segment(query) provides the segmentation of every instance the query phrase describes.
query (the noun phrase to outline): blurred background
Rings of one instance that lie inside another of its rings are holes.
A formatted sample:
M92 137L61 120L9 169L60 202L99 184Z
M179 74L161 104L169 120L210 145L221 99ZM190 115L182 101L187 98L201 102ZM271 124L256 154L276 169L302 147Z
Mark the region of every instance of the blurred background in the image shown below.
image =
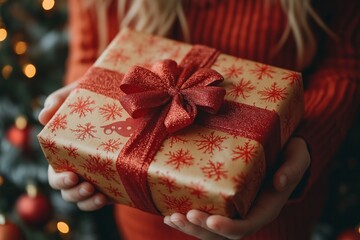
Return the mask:
M0 240L11 240L26 239L30 240L79 239L93 240L102 239L119 239L110 206L94 212L83 212L78 210L74 204L64 202L58 191L52 191L47 182L47 162L42 153L36 137L42 127L36 119L47 95L62 86L68 47L67 22L67 7L66 0L0 0ZM323 215L313 235L313 240L351 240L360 239L360 122L358 117L353 128L336 157L332 169L331 187Z

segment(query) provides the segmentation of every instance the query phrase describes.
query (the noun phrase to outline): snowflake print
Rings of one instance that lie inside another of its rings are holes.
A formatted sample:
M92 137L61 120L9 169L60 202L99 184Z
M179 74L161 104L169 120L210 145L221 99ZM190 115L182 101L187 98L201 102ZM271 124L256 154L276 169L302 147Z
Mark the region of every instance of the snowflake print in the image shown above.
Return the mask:
M295 85L296 84L300 84L302 79L301 76L301 74L296 72L286 72L282 78L282 80L286 80L289 81L291 86Z
M90 123L86 123L85 125L78 124L77 127L77 129L70 129L71 131L75 133L77 139L84 141L87 137L90 138L96 138L96 136L94 135L97 131L95 130L95 126Z
M226 62L227 62L227 58L222 56L221 54L216 60L214 64L211 66L217 67L221 67L225 61Z
M219 210L220 209L216 208L214 204L209 204L211 205L207 205L201 206L197 209L203 212L209 213L210 214L215 212Z
M169 136L170 144L170 148L172 148L174 144L181 143L187 143L188 141L187 139L179 137L180 136L175 135L171 135Z
M262 64L255 64L256 68L249 71L255 74L258 80L263 80L264 77L273 78L272 74L275 73L271 66Z
M58 153L59 150L57 146L56 147L56 142L49 137L45 138L45 139L41 137L40 138L40 142L43 148L48 151L54 155Z
M197 147L198 145L198 150L203 150L203 153L208 153L212 155L216 149L220 151L224 149L224 148L222 145L222 143L228 138L226 137L219 136L214 134L214 132L212 132L208 135L199 134L201 138L197 140L194 140L196 144Z
M144 52L148 49L147 48L145 45L139 44L138 46L137 44L134 50L135 53L140 56L143 56Z
M246 181L246 175L242 172L239 173L231 179L235 184L237 186L245 186L245 184L244 184Z
M84 163L81 164L81 167L87 172L93 174L98 174L102 176L106 179L109 180L113 180L117 181L115 177L117 173L116 172L113 168L113 161L109 158L103 158L99 155L101 154L92 155L90 154Z
M163 45L165 46L161 46L159 49L159 53L162 54L166 54L171 52L172 48L173 47L169 46Z
M242 146L238 145L232 152L233 157L232 158L233 161L240 159L242 159L245 164L247 164L255 157L257 152L255 148L255 145L250 144L250 142L248 141Z
M206 165L207 166L202 167L201 169L203 173L208 179L216 178L213 180L218 181L224 178L226 179L227 177L228 172L225 168L224 170L224 162L216 162L211 160L210 159Z
M78 151L77 153L78 149L78 148L75 147L70 144L69 146L64 146L63 148L67 151L67 155L70 157L77 158L79 155Z
M278 101L286 99L287 94L285 86L284 88L282 88L278 87L276 82L274 82L269 89L267 86L264 90L258 92L261 96L261 100L264 100L268 102L272 102L274 103Z
M113 51L108 54L104 60L105 62L109 62L116 66L119 64L122 64L128 61L130 58L124 54L124 49L120 49L117 51Z
M59 129L66 129L67 125L67 116L65 113L64 115L60 114L56 114L55 116L49 124L49 128L53 134L55 132Z
M154 45L158 42L158 38L156 36L152 35L147 38L147 43L149 46L153 46Z
M105 142L102 142L100 145L101 148L108 153L110 152L113 153L119 151L120 149L121 144L122 144L119 139L110 139Z
M246 81L243 77L237 84L233 84L233 82L230 87L230 91L228 93L229 96L231 96L236 99L241 96L244 100L245 99L250 96L247 94L251 93L251 91L255 89L255 86L252 85L250 80Z
M238 67L234 64L230 65L232 66L225 68L224 66L223 70L225 78L237 78L241 75L243 74L243 67L241 66Z
M62 172L67 171L76 172L76 168L74 164L70 163L67 159L57 159L56 161L52 163L53 168L57 170L55 171Z
M169 195L162 194L162 198L163 198L162 202L165 204L166 208L172 212L176 212L184 214L188 212L191 208L192 210L192 204L189 198L185 196L181 197L167 196Z
M106 191L109 191L110 194L116 197L120 197L121 198L123 197L122 193L117 189L119 188L114 187L111 185L110 185L104 189L108 190Z
M98 185L99 183L99 181L89 175L90 174L85 173L84 175L83 173L83 178L87 181L93 184Z
M75 113L79 115L79 118L84 117L88 114L86 113L92 113L92 112L94 109L95 108L90 106L93 104L95 104L95 101L90 98L89 96L85 99L81 96L76 98L78 99L73 103L68 104L68 107L71 109L70 114L74 114Z
M167 162L166 160L166 164L172 165L176 170L180 170L181 168L190 166L194 164L194 159L189 150L185 150L181 149L174 152L169 151L169 153L164 155L169 156L169 158Z
M151 69L151 68L153 64L153 59L152 58L149 58L145 59L145 61L140 65L143 67L147 69Z
M180 48L178 47L177 49L170 53L172 54L168 57L171 59L177 59L179 56L180 52Z
M123 109L114 102L110 104L110 103L105 104L101 107L99 107L99 111L101 115L102 115L106 122L107 121L112 120L116 120L116 117L120 117L122 116L121 112Z
M169 193L173 193L172 192L177 190L180 188L176 186L176 182L174 178L170 177L171 176L163 175L165 176L161 176L159 180L159 184L160 184L166 187Z
M204 187L204 186L199 183L190 183L192 184L188 187L190 191L190 194L197 197L199 199L208 197L207 196L207 192Z

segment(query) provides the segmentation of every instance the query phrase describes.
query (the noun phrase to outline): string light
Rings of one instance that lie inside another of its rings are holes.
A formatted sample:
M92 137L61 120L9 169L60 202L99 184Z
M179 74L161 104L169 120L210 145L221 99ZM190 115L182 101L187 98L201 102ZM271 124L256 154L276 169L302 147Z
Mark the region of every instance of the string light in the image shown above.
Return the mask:
M70 229L68 225L69 224L64 223L66 222L60 221L57 223L57 228L59 231L60 232L64 234L65 234L69 233Z
M21 115L22 116L18 116L15 120L15 124L16 128L20 129L21 130L25 129L27 125L27 121L26 117Z
M8 65L5 65L2 69L2 75L4 79L10 78L9 77L13 70L12 66Z
M7 36L7 30L4 28L0 28L0 42L5 40Z
M32 64L26 64L25 66L24 64L23 70L24 74L29 78L31 78L35 76L36 72L36 67Z
M43 0L42 2L42 6L44 10L50 10L54 7L55 3L55 0Z
M27 49L27 45L26 42L22 41L19 41L15 44L14 49L16 54L20 55L25 53Z

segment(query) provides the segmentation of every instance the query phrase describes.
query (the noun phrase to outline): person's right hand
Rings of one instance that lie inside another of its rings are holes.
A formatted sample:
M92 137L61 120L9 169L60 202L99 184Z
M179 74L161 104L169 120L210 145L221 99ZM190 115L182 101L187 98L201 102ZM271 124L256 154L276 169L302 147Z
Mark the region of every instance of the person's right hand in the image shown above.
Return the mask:
M48 172L48 180L51 187L55 189L61 190L62 197L65 201L76 202L78 206L81 210L88 211L92 211L101 208L105 205L111 201L102 193L96 191L95 187L91 183L84 181L80 181L79 177L76 173L70 172L66 172L56 173L53 168L49 165ZM77 86L78 82L75 82L58 90L49 95L45 101L44 106L38 117L41 124L45 125L52 117L73 89Z

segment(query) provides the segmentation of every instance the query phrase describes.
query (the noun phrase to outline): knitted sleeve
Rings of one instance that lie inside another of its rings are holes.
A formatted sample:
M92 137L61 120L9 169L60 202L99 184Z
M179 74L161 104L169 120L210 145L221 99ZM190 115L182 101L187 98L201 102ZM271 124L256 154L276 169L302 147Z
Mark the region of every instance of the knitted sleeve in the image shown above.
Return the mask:
M97 47L96 26L94 26L95 20L95 13L81 4L85 1L73 0L68 0L69 26L69 39L70 37L69 55L67 63L67 72L65 78L65 83L67 84L76 80L83 75L86 71L93 63L97 57Z
M322 173L330 166L330 162L336 152L340 146L352 124L360 105L360 90L359 86L360 80L360 27L359 2L350 0L347 4L341 3L336 5L328 25L340 39L336 40L328 36L323 44L321 44L320 58L314 71L304 78L305 82L305 113L304 120L298 130L297 134L305 139L311 148L312 159L307 186L303 193L306 193L307 189L318 180Z

